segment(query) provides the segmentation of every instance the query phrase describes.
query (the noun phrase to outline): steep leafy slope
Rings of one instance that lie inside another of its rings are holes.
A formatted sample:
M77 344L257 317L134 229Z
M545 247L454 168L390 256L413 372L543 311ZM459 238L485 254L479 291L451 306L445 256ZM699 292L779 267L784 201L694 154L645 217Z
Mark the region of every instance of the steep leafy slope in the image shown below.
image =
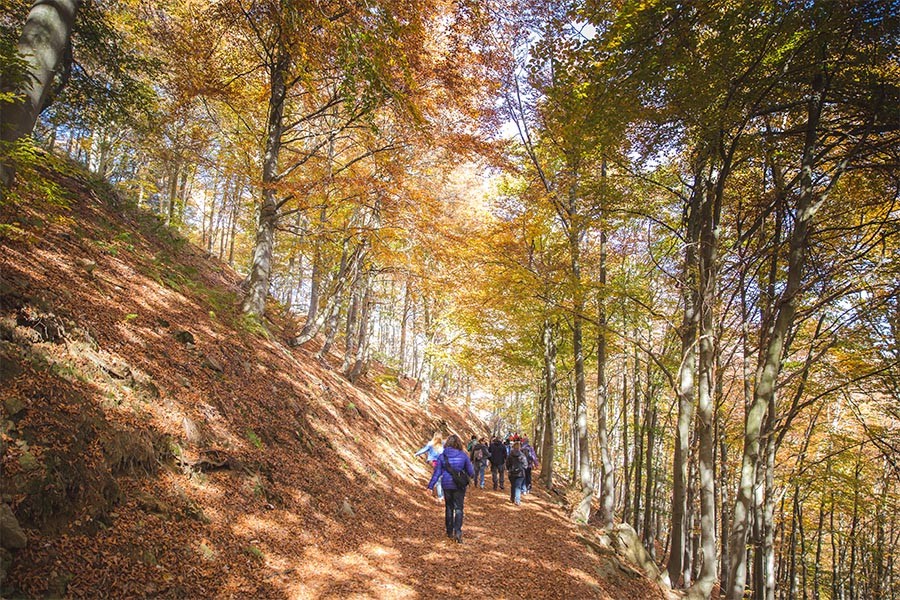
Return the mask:
M434 404L426 414L413 400L413 382L377 367L355 387L305 350L289 350L282 344L295 324L278 320L261 327L238 313L238 275L168 230L153 216L121 202L109 189L59 165L42 171L45 181L0 206L0 381L3 496L28 534L28 546L16 552L2 589L7 596L136 597L421 597L483 591L499 597L654 597L659 591L643 579L629 590L602 580L598 561L575 542L571 526L545 502L532 502L527 512L512 513L499 493L471 499L475 553L442 547L442 511L420 491L429 472L410 455L437 427L466 436L484 426L457 404ZM509 557L527 563L515 583L509 581L505 564ZM449 551L456 575L446 578Z

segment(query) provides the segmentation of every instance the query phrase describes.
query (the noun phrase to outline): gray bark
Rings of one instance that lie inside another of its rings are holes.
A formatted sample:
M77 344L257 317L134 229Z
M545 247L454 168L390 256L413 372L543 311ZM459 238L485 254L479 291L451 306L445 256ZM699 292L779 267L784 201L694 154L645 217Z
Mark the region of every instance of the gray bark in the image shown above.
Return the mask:
M0 117L0 138L5 142L14 142L32 133L35 124L51 93L53 80L63 63L70 40L77 12L81 3L79 0L37 0L30 9L17 45L18 54L25 60L29 77L20 90L23 99L5 106ZM15 173L10 165L0 165L0 185L9 186Z
M777 306L775 319L767 333L761 362L758 368L752 402L746 418L741 468L729 545L732 553L726 595L727 600L741 600L746 582L746 546L749 533L751 512L753 503L753 489L760 448L760 431L765 414L774 396L788 333L796 312L807 255L809 229L815 214L824 198L816 195L812 179L818 126L824 101L824 94L819 90L809 96L806 132L801 169L801 185L790 242L786 285Z
M314 249L312 267L310 289L310 298L304 325L294 342L297 346L297 340L302 340L307 341L316 335L318 328L315 324L319 314L319 306L323 276L323 265L322 248L323 240L321 236L317 236ZM319 220L319 229L323 229L327 222L327 211L324 203L320 209ZM316 332L312 332L313 328L316 328Z
M689 201L681 285L684 308L680 330L681 346L681 358L677 379L678 417L673 464L672 521L671 546L667 568L673 586L681 586L686 578L684 572L684 555L686 544L686 490L688 483L688 462L690 433L693 417L693 412L697 334L698 329L697 248L699 234L701 198L705 191L700 173L698 169Z
M608 529L614 525L615 507L615 496L614 465L610 453L608 433L608 403L609 397L606 373L607 354L606 337L606 324L607 320L605 299L606 289L606 247L607 239L605 230L600 230L600 263L599 282L601 289L598 301L598 322L599 326L597 359L598 377L597 381L598 423L598 442L601 466L600 505L598 517L601 526ZM605 164L602 169L605 175Z
M274 251L275 234L278 218L277 203L275 186L278 175L278 163L282 140L283 117L286 94L285 76L290 64L290 57L284 49L279 47L274 60L269 67L270 89L269 99L267 129L262 177L262 200L259 214L255 244L249 277L249 288L243 304L243 313L262 318L265 312L265 301L268 294Z
M714 414L713 399L715 387L715 332L713 307L717 299L718 255L718 240L722 193L728 168L727 164L721 168L716 188L709 187L705 190L701 216L700 241L700 269L699 322L700 328L698 378L698 421L701 527L701 564L698 577L688 593L689 598L709 598L716 581L716 523Z
M408 326L408 321L410 310L411 301L410 280L410 276L407 275L404 288L404 301L403 310L401 316L401 326L399 356L399 371L400 375L405 375L407 362L406 360L407 348Z
M541 447L541 477L547 489L553 489L553 471L555 440L554 441L555 432L556 368L557 345L555 338L556 327L548 320L544 324L542 335L544 368L544 404Z
M363 283L364 291L358 329L354 360L349 371L345 374L351 382L355 383L368 369L369 347L371 335L371 315L374 302L372 285L368 277L363 277Z

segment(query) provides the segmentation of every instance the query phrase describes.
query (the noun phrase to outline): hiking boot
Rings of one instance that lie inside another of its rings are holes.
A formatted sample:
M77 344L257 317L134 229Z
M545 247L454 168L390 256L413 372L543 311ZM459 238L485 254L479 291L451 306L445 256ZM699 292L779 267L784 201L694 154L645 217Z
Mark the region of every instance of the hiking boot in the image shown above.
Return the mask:
M461 532L458 532L454 534L454 538L457 543L461 544L463 543L462 536Z

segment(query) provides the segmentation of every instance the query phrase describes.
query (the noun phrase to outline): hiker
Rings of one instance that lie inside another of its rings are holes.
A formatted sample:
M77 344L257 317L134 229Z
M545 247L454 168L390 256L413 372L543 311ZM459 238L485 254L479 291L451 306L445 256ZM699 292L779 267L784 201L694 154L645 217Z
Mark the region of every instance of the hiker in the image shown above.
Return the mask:
M489 449L489 457L491 465L491 471L493 487L494 491L498 489L498 478L499 480L499 489L504 490L505 463L507 455L506 448L499 438L495 437L491 443Z
M471 454L473 448L477 442L477 437L474 433L468 442L466 450Z
M484 489L485 472L489 454L489 449L485 438L480 438L472 447L470 453L470 458L475 471L475 479L476 483L480 489Z
M427 460L432 466L436 470L439 459L443 452L442 435L440 431L434 433L434 437L430 441L413 455L416 457L427 453ZM438 500L444 497L442 485L439 479L436 486L436 493Z
M458 543L462 543L462 531L464 499L466 488L474 476L474 469L469 457L466 453L458 436L452 434L447 440L442 456L437 462L437 466L428 485L428 489L432 490L440 481L444 490L445 512L445 526L447 537L452 538Z
M525 477L525 471L527 467L527 459L521 448L521 442L515 442L511 451L506 460L506 466L509 474L509 478L511 489L510 501L517 505L521 504L521 495Z
M540 465L538 458L534 449L530 444L527 436L523 436L521 449L527 460L527 466L525 472L525 477L522 490L523 495L530 493L532 485L532 471Z

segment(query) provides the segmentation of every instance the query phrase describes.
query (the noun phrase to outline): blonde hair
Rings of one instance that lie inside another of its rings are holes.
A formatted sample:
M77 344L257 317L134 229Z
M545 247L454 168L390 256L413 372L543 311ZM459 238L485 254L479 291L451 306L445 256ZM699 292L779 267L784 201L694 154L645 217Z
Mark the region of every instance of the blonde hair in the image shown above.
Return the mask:
M438 451L442 451L443 447L443 438L442 433L439 431L434 433L434 435L431 441L431 445L434 450Z

